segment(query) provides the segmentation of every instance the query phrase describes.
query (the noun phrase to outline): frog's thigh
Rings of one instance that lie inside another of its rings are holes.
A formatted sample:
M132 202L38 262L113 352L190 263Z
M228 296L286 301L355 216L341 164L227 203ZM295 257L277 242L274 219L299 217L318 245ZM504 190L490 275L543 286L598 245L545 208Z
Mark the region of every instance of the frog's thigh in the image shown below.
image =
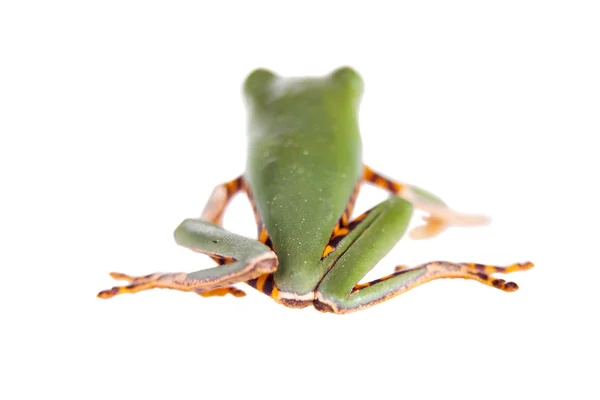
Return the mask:
M255 278L265 273L274 272L278 264L276 254L265 245L253 239L234 233L201 219L187 219L176 229L174 235L177 243L192 250L204 253L217 258L221 257L226 260L224 265L188 274L188 278L204 281L218 281L217 286L223 286L223 281L229 281L229 283L235 283ZM228 274L232 275L226 278Z
M315 306L324 311L336 311L347 304L347 299L356 285L394 246L404 234L410 221L413 210L411 203L399 197L391 197L348 224L352 229L323 261L333 263L329 271L317 288L317 299Z

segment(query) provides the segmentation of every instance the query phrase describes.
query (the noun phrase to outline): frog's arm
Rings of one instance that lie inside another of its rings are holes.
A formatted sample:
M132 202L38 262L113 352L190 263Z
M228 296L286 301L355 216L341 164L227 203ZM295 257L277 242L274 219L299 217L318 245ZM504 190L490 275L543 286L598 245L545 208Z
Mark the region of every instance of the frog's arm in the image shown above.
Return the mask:
M427 224L414 228L408 235L414 239L423 239L430 238L437 235L449 226L473 226L485 224L489 221L487 217L480 215L465 214L457 212L451 209L437 196L427 191L416 186L398 182L390 179L374 171L366 165L364 168L364 180L407 200L416 208L429 214L424 218Z
M223 214L227 206L233 197L241 191L244 187L244 181L243 176L240 176L233 180L216 186L213 190L201 214L201 219L213 222L215 225L222 226L222 220Z

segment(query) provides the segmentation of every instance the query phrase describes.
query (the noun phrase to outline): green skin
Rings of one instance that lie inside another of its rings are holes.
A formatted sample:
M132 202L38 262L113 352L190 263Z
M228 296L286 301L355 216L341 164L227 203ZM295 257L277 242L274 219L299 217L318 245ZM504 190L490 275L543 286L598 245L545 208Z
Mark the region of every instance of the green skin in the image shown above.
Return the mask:
M330 76L316 78L284 79L264 70L257 70L248 77L244 87L249 111L248 154L245 177L253 193L255 204L277 252L279 265L274 278L279 291L303 295L314 291L326 272L328 264L320 261L323 250L327 244L335 225L344 211L353 190L362 173L361 143L358 127L357 112L362 89L361 79L352 69L339 69Z
M413 214L413 206L429 214L427 225L410 233L414 239L431 237L450 225L476 225L485 221L481 217L457 213L447 208L442 200L425 190L385 179L363 165L357 115L363 86L360 76L351 68L343 67L324 77L300 78L283 78L261 68L250 74L243 86L249 113L247 169L243 177L216 187L200 219L187 219L174 231L177 244L212 256L223 265L190 273L159 273L138 277L117 273L110 274L116 279L126 279L132 284L99 292L98 297L109 298L121 293L131 293L154 288L167 288L196 292L205 296L240 293L230 285L246 281L284 305L300 307L312 304L319 310L342 313L363 309L395 296L432 279L445 278L473 279L505 291L515 291L517 284L492 277L490 273L505 273L532 268L532 263L514 264L506 268L470 263L430 262L411 269L397 269L392 275L361 285L356 285L404 235ZM230 198L242 188L246 189L253 199L256 211L268 235L262 234L262 241L271 240L272 248L258 241L229 232L220 226L221 217ZM357 185L369 181L395 194L353 221L336 230L337 223L345 212Z
M249 116L247 168L244 177L253 196L256 207L270 237L278 259L278 266L274 274L274 283L283 298L296 299L313 299L317 293L328 302L345 309L360 308L406 285L424 273L425 269L403 274L348 296L354 286L397 242L405 232L413 211L411 203L399 197L392 197L376 206L369 214L328 256L321 260L322 253L362 173L361 142L358 125L358 110L363 88L362 78L351 68L343 67L324 77L298 78L283 78L261 68L250 74L244 85ZM239 252L235 245L206 248L217 227L207 222L190 225L188 220L175 231L176 242L187 247L208 250L228 255ZM239 236L239 245L246 248L249 242L255 242L242 259L249 260L267 247L256 241ZM194 273L196 278L219 274L222 266ZM437 197L417 188L419 195L428 200L443 205Z

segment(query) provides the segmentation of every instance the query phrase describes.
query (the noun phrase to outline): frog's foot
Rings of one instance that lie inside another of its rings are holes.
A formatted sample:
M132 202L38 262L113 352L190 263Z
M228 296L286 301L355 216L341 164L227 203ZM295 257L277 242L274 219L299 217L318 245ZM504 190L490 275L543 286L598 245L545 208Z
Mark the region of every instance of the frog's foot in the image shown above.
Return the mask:
M97 295L98 298L107 299L123 293L135 293L146 290L157 288L163 288L174 289L182 291L192 291L201 290L198 286L204 286L203 282L189 278L187 273L155 273L143 276L135 277L121 273L111 272L110 276L117 280L125 280L131 283L125 286L115 286L110 289L101 291ZM203 288L205 292L216 288Z
M500 273L502 274L528 270L535 265L531 262L526 262L522 263L517 263L504 267L474 263L460 263L455 265L459 268L454 267L448 268L452 264L442 263L432 263L432 270L439 269L440 275L448 274L448 278L460 278L473 279L492 287L508 292L512 292L518 290L518 285L510 281L508 282L503 279L496 278L491 274Z
M496 278L491 274L498 273L505 274L520 271L524 271L532 268L534 264L530 262L518 263L503 267L473 263L459 263L441 262L437 261L424 264L418 267L413 268L403 265L395 266L394 273L374 281L379 282L385 280L413 271L422 270L426 271L419 280L418 285L428 281L443 278L454 278L473 279L485 284L507 292L512 292L518 290L518 285L513 282L508 282L503 279ZM372 286L373 282L358 284L353 288L353 293L365 287Z
M485 216L481 215L464 214L456 212L451 209L433 205L435 206L418 207L430 214L423 217L425 224L413 228L409 233L409 238L417 240L432 238L442 232L449 227L454 226L460 226L465 227L483 225L489 223L489 218Z

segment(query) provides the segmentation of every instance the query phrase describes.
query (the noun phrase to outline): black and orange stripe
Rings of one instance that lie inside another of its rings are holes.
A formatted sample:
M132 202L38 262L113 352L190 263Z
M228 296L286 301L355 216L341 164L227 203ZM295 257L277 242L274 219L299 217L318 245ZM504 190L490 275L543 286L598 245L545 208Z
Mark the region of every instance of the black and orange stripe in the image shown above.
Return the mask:
M257 227L258 241L264 244L274 251L272 241L261 218L256 206L253 196L249 188L244 181L244 189L247 195L253 210ZM269 296L275 299L277 298L278 291L275 285L273 274L266 274L257 278L246 281L247 284L268 296Z
M222 211L216 216L215 221L220 225L221 218L226 205L230 202L233 197L246 187L246 183L242 175L237 178L221 185L226 189L225 204ZM205 291L196 291L196 293L204 297L221 296L228 294L230 294L236 297L241 297L245 296L245 292L233 286L228 286ZM209 257L219 265L228 264L236 261L236 258L220 255L209 255Z
M443 267L442 271L428 272L422 281L427 281L443 277L450 278L454 278L473 279L485 284L507 292L512 292L518 290L518 284L494 277L489 274L496 273L508 273L527 270L534 266L531 262L513 264L507 267L503 267L473 263L461 263L457 264L447 263L442 263L450 266ZM354 293L360 290L384 281L412 270L403 266L397 266L394 273L369 282L356 284L350 293ZM414 269L428 269L429 265L442 264L438 262L433 262Z
M213 193L213 197L217 193L219 193L219 189L223 188L225 191L225 195L223 199L219 198L217 203L213 204L209 199L209 203L214 212L211 212L209 220L214 223L218 225L222 225L222 220L223 214L227 206L233 197L235 197L245 185L243 176L239 176L239 177L231 181L222 184L218 186Z
M398 194L404 190L404 185L394 181L374 171L367 166L364 166L363 178L364 180L373 184L394 194Z
M237 260L233 257L218 255L210 255L210 258L218 264L218 265L222 265L231 263L236 261Z
M232 197L245 187L245 182L243 176L239 176L239 177L233 180L226 183L225 182L225 187L227 191L227 199L230 199Z
M277 293L277 289L274 282L273 274L266 274L256 278L245 282L249 285L268 296L275 298Z
M344 211L335 226L329 241L322 254L321 259L323 259L333 252L341 240L351 232L356 226L366 215L366 213L362 214L354 220L350 222L350 218L354 209L356 201L362 183L360 180L356 185L351 195Z

